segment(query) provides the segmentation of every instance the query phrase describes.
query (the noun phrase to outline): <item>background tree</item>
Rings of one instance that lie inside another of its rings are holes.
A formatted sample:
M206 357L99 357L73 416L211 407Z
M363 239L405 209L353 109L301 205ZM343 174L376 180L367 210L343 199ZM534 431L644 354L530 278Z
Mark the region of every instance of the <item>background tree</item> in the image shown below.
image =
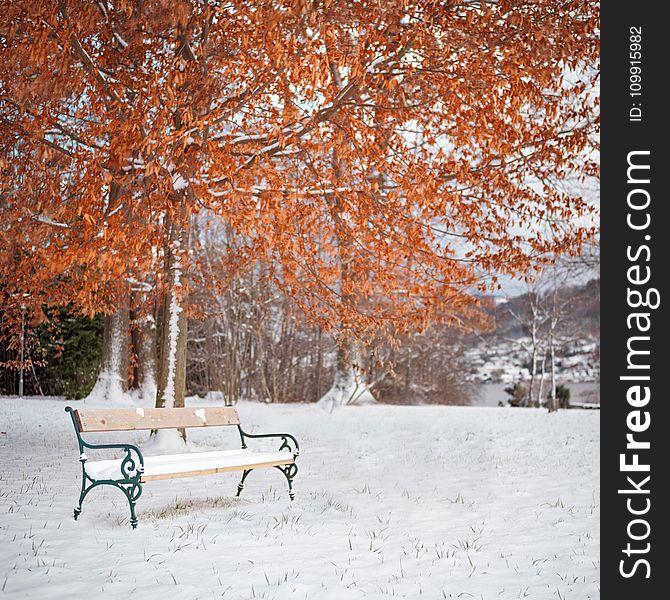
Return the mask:
M527 283L526 301L523 306L521 311L515 311L508 307L508 312L512 318L518 322L525 334L519 341L528 358L529 368L529 375L528 385L523 387L525 395L520 404L524 406L539 407L543 401L542 394L545 371L546 349L546 340L543 333L549 320L547 299L539 281L535 280ZM541 370L538 374L538 365Z
M562 341L575 337L578 332L579 324L574 314L578 309L584 295L593 294L599 301L599 282L593 278L598 275L599 257L596 246L591 246L579 259L566 259L560 260L543 274L545 284L544 301L546 308L546 341L549 365L550 385L547 405L550 412L557 411L561 404L560 392L561 388L556 379L557 359L557 350ZM588 285L580 292L573 290L576 283L589 279L596 285ZM599 339L599 329L594 334L595 339ZM599 354L599 343L594 353ZM595 317L599 322L599 314Z
M599 306L599 280L597 280L599 260L593 246L589 246L585 254L577 258L563 257L553 264L544 268L533 281L527 284L525 293L507 305L505 311L519 326L521 335L506 339L520 346L527 357L529 376L521 405L538 407L546 403L550 411L558 410L559 402L557 396L557 363L579 340L599 338L599 313L592 314L593 306ZM544 385L548 375L549 381L548 394Z

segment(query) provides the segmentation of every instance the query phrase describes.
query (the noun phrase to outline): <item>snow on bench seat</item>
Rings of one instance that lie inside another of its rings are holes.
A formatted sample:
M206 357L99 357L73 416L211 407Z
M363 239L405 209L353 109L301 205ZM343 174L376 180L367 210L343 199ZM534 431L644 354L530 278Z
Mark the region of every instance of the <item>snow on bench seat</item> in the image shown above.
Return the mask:
M246 449L236 450L217 451L144 457L144 471L142 477L142 482L153 480L209 474L231 471L236 471L254 468L285 465L294 463L293 453L287 451L277 452L253 452ZM122 477L121 470L122 459L110 459L112 460L86 461L86 471L93 480L109 479L118 479Z

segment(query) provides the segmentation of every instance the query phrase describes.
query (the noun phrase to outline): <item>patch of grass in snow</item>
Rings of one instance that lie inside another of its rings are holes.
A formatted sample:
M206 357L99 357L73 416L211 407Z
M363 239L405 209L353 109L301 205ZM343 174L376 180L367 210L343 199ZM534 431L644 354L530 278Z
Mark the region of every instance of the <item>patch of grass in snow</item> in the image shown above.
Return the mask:
M484 529L484 525L483 523L480 525L475 526L473 525L469 525L469 529L475 534L479 536L483 534Z
M321 512L322 514L331 509L343 513L350 515L348 516L353 516L353 508L348 504L344 502L330 498L326 500L323 510Z
M592 538L591 532L585 531L578 536L578 541L581 542L582 542L583 538L585 540L591 540Z
M409 556L413 555L417 559L421 558L422 556L428 554L429 550L420 538L410 537L409 541L412 546L412 551L410 552L403 546L402 550L404 556Z
M459 492L456 497L457 498L452 499L447 497L446 499L451 503L454 503L465 504L465 500L461 493Z
M264 577L269 587L279 587L285 584L298 579L300 575L299 571L292 570L286 572L282 575L271 581L266 572L264 570L263 573Z
M287 526L290 528L295 528L300 520L301 515L294 515L292 516L283 512L279 517L271 516L275 523L270 526L274 529L282 529Z
M115 527L124 527L128 526L129 522L129 516L124 516L117 514L113 514L109 511L106 515L108 521ZM80 516L80 521L82 518Z
M547 502L542 505L548 506L554 508L565 508L565 506L561 498L559 496L554 503Z
M412 501L415 503L419 503L421 499L420 496L413 496L408 489L404 488L403 487L401 495L402 497Z
M447 548L444 543L436 543L434 547L434 551L437 559L442 560L442 559L454 557L456 553L456 550Z
M377 514L377 520L383 525L389 525L391 520L391 512L390 512L386 515Z
M236 509L232 513L227 522L228 523L232 521L233 519L237 519L248 522L252 520L253 516L249 513L245 511Z
M171 538L168 544L168 550L174 554L192 546L196 550L201 548L207 551L207 545L205 542L204 533L208 524L195 525L194 523L188 522L184 526L176 525ZM209 542L214 544L214 537Z
M31 480L21 485L19 492L20 495L24 495L30 492L38 495L45 494L49 491L40 476L33 476Z
M405 594L400 595L397 591L394 586L389 587L378 585L377 588L380 594L385 596L396 597L404 597ZM396 581L396 579L393 580Z
M379 497L379 495L374 493L368 483L365 483L361 489L354 488L354 491L360 494L364 494L373 495L377 497Z
M565 504L559 496L554 502L545 502L540 506L547 506L551 508L557 508L566 510L570 515L574 514L575 507L572 505L569 506Z
M453 547L463 550L467 552L471 550L478 552L482 549L483 545L478 543L480 538L478 537L473 539L467 538L457 540L457 544Z
M201 536L204 532L208 524L203 524L196 527L193 523L187 523L185 527L178 525L175 526L181 531L180 538L187 537L190 535L195 534Z
M380 553L382 548L383 543L385 538L385 534L387 527L382 528L367 530L366 533L369 539L369 544L368 548L370 552Z
M280 493L274 488L271 486L266 490L268 491L261 492L261 503L276 502L281 500L285 498L285 494Z
M139 516L140 520L150 519L153 520L160 520L169 519L195 511L216 508L231 508L240 504L241 500L228 497L219 497L213 498L196 499L189 498L187 499L175 498L172 503L164 507L143 512Z

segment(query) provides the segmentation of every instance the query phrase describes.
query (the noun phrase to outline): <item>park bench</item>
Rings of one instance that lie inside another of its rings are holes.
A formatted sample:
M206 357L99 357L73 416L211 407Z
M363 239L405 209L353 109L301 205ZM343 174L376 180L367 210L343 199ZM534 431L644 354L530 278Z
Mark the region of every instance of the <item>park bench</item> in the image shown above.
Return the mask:
M137 526L135 504L141 495L143 484L151 481L236 471L243 471L237 490L237 497L242 492L246 477L255 469L273 467L281 471L287 480L290 500L294 499L292 483L298 469L295 460L299 453L299 445L293 436L285 433L271 434L249 434L242 429L237 411L234 407L185 408L157 408L75 409L69 406L64 409L70 413L77 437L82 468L82 481L79 502L74 511L75 520L80 516L84 499L91 490L99 486L108 485L121 490L129 501L131 518L130 522L133 529ZM236 426L240 437L241 445L240 449L152 456L144 456L137 446L127 443L92 444L82 438L81 433L191 428L196 427L215 427L220 426ZM258 438L280 438L281 444L277 452L253 452L247 448L247 440ZM89 450L118 449L126 454L120 458L105 460L90 461L84 451Z

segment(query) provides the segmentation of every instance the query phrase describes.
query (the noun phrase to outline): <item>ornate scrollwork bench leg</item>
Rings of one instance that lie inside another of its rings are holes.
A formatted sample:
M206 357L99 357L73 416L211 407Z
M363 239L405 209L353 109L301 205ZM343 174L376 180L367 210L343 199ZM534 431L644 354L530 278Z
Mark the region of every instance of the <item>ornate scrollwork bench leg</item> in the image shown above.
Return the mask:
M286 478L288 485L288 491L290 500L293 501L295 498L295 494L292 488L293 479L297 473L298 469L297 465L294 463L283 466L276 466L276 468L282 472Z
M137 499L139 498L142 492L141 484L138 482L130 485L123 486L124 492L128 500L130 508L130 515L131 513L130 523L133 529L136 529L138 522L135 511L135 507Z
M74 520L77 520L82 511L82 504L85 497L87 493L86 485L86 481L87 477L85 469L85 464L86 458L83 453L80 458L82 466L82 479L81 490L78 503L74 510Z
M74 519L76 520L81 513L83 501L86 496L94 488L104 485L108 485L116 488L122 491L129 504L130 510L130 523L133 529L136 529L138 522L135 511L135 505L142 492L142 488L139 480L131 482L115 480L92 480L87 474L86 477L92 484L83 489L79 499L79 504L74 510Z

